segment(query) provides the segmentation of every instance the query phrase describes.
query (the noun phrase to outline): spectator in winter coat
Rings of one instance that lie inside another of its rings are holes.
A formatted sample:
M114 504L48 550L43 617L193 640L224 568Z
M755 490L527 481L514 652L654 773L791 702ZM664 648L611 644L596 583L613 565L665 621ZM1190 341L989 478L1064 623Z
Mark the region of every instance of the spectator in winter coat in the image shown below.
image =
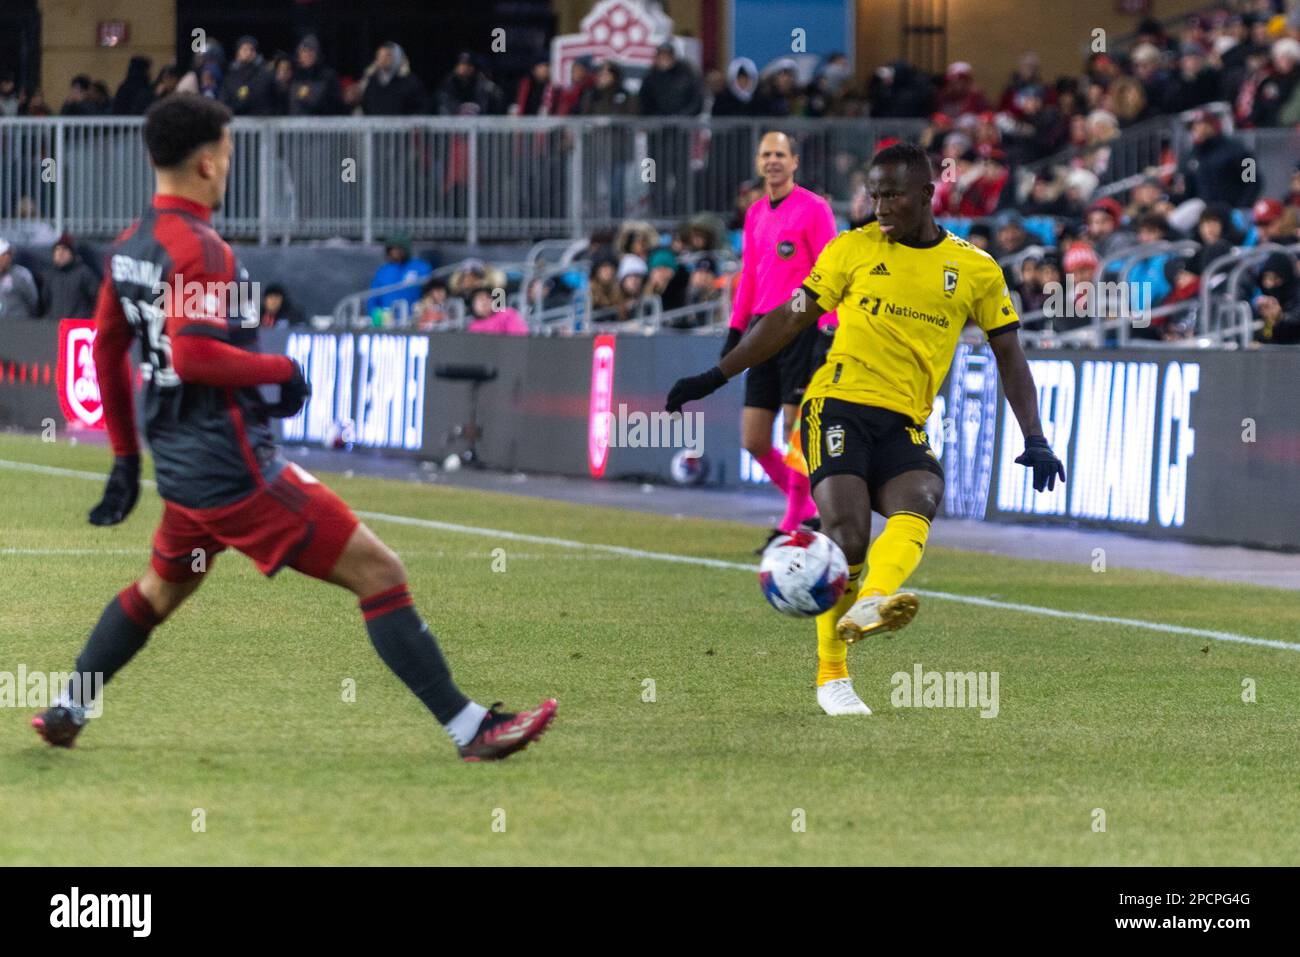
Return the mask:
M669 42L664 42L657 48L652 68L642 82L639 94L641 114L649 116L694 116L699 114L703 107L703 85L699 76L690 64L678 58L674 46Z
M0 319L38 319L39 301L37 288L31 273L24 267L13 262L13 254L9 242L0 238Z
M258 52L257 40L250 36L243 36L236 43L236 58L231 64L222 82L220 98L236 116L268 116L274 113L274 102L271 89L273 81L267 66Z
M272 328L276 326L303 326L306 322L305 316L290 303L283 285L271 284L265 288L261 305L261 327Z
M528 335L530 331L527 323L515 309L508 307L497 309L495 303L496 290L485 286L481 286L470 291L466 298L466 306L471 320L467 330L472 333L480 333L517 336Z
M65 231L53 245L51 256L52 266L43 276L42 317L55 319L70 318L87 318L93 315L100 279L90 267L76 255L74 240Z
M757 105L755 101L759 72L753 60L745 57L739 57L732 60L727 69L725 89L715 97L712 108L712 116L746 116L755 115Z
M1300 280L1297 276L1295 255L1277 251L1268 256L1259 269L1258 276L1261 293L1253 302L1255 317L1265 324L1255 335L1255 341L1271 344L1300 344Z
M393 41L379 46L374 60L363 75L360 105L362 113L369 116L405 116L423 113L426 107L426 94L422 83L411 71L409 63L401 46Z
M321 61L321 51L319 42L314 35L308 35L299 44L295 53L296 64L290 81L288 111L290 116L328 116L342 114L343 106L337 73Z
M1234 208L1250 206L1259 192L1259 177L1244 177L1245 161L1254 158L1242 143L1221 133L1219 117L1207 110L1197 110L1193 115L1191 122L1192 149L1182 161L1173 197L1180 200L1198 198L1208 203L1222 200Z
M607 61L600 63L596 71L594 86L580 100L580 112L584 115L604 116L621 115L634 115L638 113L639 107L636 97L628 93L625 87L622 69L615 63Z
M133 56L129 62L127 75L117 90L113 100L113 114L118 115L142 115L154 99L152 85L150 81L151 60L147 57Z
M463 52L459 56L453 70L444 80L437 93L437 112L443 115L499 115L505 111L504 95L498 87L479 72L471 53Z

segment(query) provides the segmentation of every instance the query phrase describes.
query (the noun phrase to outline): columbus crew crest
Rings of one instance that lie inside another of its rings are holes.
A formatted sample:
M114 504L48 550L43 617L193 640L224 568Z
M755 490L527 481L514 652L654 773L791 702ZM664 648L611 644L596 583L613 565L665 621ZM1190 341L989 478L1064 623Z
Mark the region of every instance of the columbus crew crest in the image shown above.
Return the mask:
M958 278L958 272L957 263L950 261L943 266L943 273L944 293L945 297L950 298L955 294Z
M827 453L830 457L838 457L842 455L844 451L844 444L845 434L843 426L834 426L826 430L825 434L825 438Z

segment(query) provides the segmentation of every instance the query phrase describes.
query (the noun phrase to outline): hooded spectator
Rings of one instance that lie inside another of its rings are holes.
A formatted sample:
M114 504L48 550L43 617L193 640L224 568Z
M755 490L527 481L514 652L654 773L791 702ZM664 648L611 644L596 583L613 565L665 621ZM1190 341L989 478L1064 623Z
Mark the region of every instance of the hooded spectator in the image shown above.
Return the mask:
M142 115L154 99L152 85L150 80L151 60L143 56L134 56L130 59L126 76L113 98L113 114L118 115Z
M471 53L462 51L451 73L442 82L437 95L437 111L443 115L458 115L465 116L502 114L505 109L504 95L496 85L480 73Z
M306 318L291 303L283 286L279 284L270 284L265 288L260 309L262 328L302 326L306 324Z
M56 240L51 252L51 266L43 276L42 305L41 315L46 318L86 318L93 315L100 282L99 276L77 255L73 238L66 231Z
M1300 344L1300 281L1297 277L1295 255L1283 252L1276 252L1269 255L1258 269L1257 276L1261 291L1252 303L1256 319L1264 321L1262 329L1256 331L1255 341L1269 344Z
M703 107L703 85L699 76L690 64L678 58L675 48L671 42L663 42L657 48L651 70L643 80L639 93L641 115L654 116L694 116L699 114Z
M732 60L727 69L725 89L715 98L712 108L712 116L748 116L755 115L758 104L754 101L758 86L759 71L753 60L746 57L739 57Z
M290 80L288 112L290 116L326 116L339 115L344 111L338 77L335 71L322 62L320 43L314 35L308 35L299 42L295 52L295 66Z
M13 250L6 240L0 238L0 320L23 319L36 319L39 315L39 297L33 275L24 267L13 262Z
M371 298L368 303L368 309L373 313L375 309L385 310L393 308L400 299L412 308L420 298L420 287L412 281L429 276L433 272L429 262L412 256L412 244L410 238L403 234L396 234L388 239L385 245L386 262L377 270L370 287L374 289L406 282L412 283L405 288L385 293Z
M600 313L610 310L604 318L613 318L620 302L620 297L617 274L619 262L613 254L606 252L598 255L593 261L589 281L590 302L592 313Z
M757 115L770 116L783 116L803 115L805 102L797 83L798 71L797 65L792 58L783 58L774 62L769 68L766 76L760 83L754 102L754 110Z
M220 98L236 116L268 116L276 112L272 90L273 77L258 50L257 40L251 36L242 36L236 43L236 56L230 65L222 82Z
M360 107L363 114L370 116L407 116L422 113L426 107L426 94L422 83L412 72L403 48L395 42L388 42L378 48L374 60L366 70L361 81Z

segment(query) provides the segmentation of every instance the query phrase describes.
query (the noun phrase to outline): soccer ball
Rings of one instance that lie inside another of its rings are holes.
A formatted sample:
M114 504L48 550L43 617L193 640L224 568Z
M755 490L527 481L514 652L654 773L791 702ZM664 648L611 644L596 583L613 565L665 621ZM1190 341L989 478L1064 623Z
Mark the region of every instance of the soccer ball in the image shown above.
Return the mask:
M760 565L759 578L764 597L778 611L793 617L812 617L831 609L844 593L848 577L847 561L841 549L825 534L801 528L793 532L779 535L765 548Z

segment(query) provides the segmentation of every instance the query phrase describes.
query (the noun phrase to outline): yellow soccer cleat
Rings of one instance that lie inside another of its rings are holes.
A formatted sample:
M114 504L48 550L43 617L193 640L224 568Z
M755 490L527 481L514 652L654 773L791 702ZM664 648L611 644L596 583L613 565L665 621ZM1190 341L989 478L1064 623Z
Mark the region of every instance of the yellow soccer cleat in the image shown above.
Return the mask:
M914 618L919 606L919 600L916 594L901 592L889 596L871 595L859 599L840 620L837 625L837 634L848 645L868 636L896 631L906 626Z

